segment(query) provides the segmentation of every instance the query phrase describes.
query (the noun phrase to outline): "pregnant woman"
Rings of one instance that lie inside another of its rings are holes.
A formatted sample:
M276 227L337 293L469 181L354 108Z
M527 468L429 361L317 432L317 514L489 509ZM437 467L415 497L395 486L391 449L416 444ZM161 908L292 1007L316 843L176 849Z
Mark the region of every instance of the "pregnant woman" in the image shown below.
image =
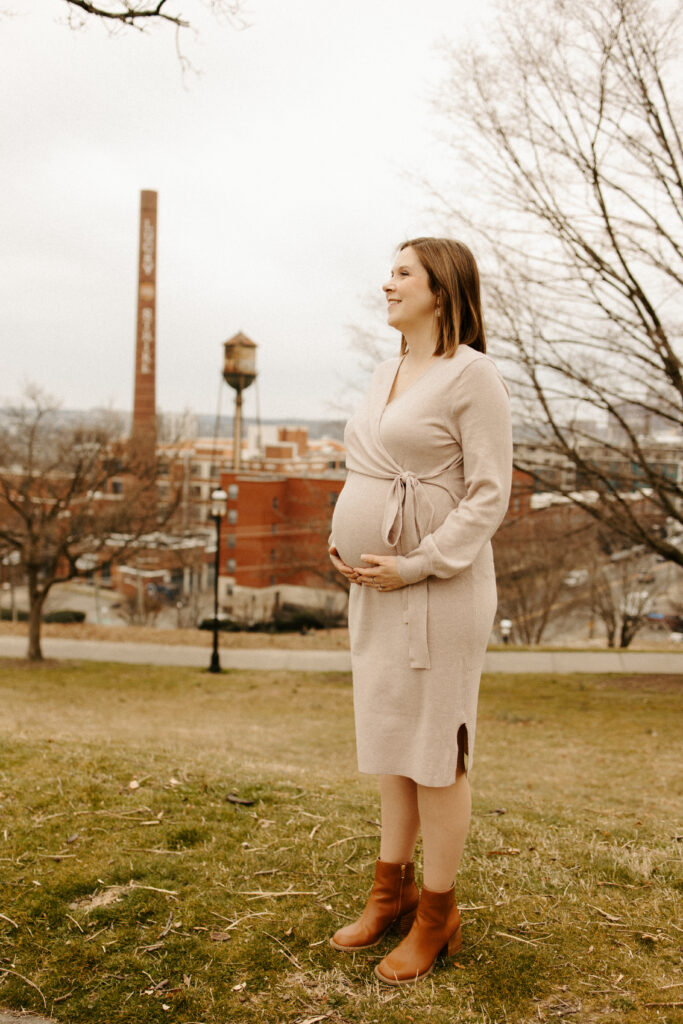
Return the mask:
M345 429L348 477L335 509L329 555L336 569L350 580L349 622L359 771L380 776L382 838L371 895L360 919L336 932L330 942L335 949L350 952L375 946L394 924L405 937L374 969L380 980L393 986L413 982L429 974L444 947L452 957L462 946L461 927L453 885L469 825L471 802L468 774L472 764L480 673L498 601L490 540L506 513L511 481L512 447L508 392L494 364L487 356L476 263L467 246L449 239L418 238L402 244L385 288L389 324L401 333L401 354L377 367L366 398ZM422 833L424 878L421 895L414 880L413 855L419 829Z

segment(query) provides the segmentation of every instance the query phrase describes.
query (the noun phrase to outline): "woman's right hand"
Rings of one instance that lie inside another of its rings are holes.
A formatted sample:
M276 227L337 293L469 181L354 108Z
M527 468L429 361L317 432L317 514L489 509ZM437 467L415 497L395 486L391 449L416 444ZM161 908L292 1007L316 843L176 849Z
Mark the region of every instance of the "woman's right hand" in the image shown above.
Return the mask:
M333 565L337 571L348 579L352 583L357 581L358 575L357 571L352 567L346 564L340 557L336 548L333 544L328 550L330 559Z

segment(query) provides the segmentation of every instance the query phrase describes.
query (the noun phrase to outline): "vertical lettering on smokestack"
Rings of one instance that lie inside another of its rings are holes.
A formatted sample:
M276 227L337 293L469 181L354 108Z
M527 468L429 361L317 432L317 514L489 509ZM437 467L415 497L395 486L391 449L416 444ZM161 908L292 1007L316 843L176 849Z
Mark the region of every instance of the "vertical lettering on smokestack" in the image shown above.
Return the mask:
M156 404L155 400L156 342L156 264L157 242L157 193L153 191L141 191L140 217L139 256L135 386L132 436L132 446L137 458L144 464L150 464L154 461L156 452Z

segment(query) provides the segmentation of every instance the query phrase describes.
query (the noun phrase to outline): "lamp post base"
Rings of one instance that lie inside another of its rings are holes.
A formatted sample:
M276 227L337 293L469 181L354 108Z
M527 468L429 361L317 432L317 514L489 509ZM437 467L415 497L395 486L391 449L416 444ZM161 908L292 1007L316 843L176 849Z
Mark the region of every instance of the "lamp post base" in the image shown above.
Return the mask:
M220 673L221 671L219 656L218 652L214 650L212 653L209 669L209 672L214 673Z

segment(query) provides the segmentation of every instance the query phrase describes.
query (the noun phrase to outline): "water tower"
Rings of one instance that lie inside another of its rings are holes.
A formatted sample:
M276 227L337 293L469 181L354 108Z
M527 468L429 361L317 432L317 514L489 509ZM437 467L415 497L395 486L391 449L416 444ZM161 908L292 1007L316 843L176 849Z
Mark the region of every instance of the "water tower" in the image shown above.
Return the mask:
M228 385L236 391L234 420L233 443L233 469L236 473L240 467L242 424L242 392L256 379L256 353L257 345L241 332L224 343L224 363L223 376Z

